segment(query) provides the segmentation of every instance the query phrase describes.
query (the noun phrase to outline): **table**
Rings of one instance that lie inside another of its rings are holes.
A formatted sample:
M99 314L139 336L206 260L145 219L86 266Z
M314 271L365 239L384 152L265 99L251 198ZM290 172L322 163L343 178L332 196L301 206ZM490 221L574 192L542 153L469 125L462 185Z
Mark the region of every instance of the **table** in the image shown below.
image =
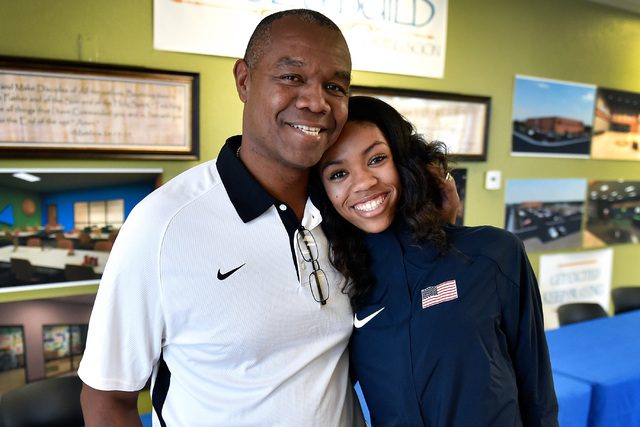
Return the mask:
M553 372L554 384L559 407L558 419L560 427L586 427L588 424L588 420L591 398L591 386L586 383L561 374L557 372Z
M587 425L591 427L617 427L640 426L640 310L609 317L564 326L546 332L554 375L561 375L591 386L591 400Z
M108 240L109 238L113 233L93 232L89 233L87 233L89 236L91 240ZM79 237L81 233L79 232L66 232L62 234L65 238L75 240L79 239Z
M14 236L16 236L20 238L27 238L31 237L38 236L40 235L40 231L18 231L17 234L14 231Z
M152 413L147 413L145 414L141 414L140 416L143 427L151 427L152 425Z
M16 258L27 259L35 267L64 270L66 264L82 264L85 256L94 257L98 259L98 265L93 267L96 274L102 274L109 255L108 252L75 249L74 255L69 255L68 249L48 248L19 246L17 252L14 252L14 246L10 245L8 246L0 247L0 263L10 263L10 258Z

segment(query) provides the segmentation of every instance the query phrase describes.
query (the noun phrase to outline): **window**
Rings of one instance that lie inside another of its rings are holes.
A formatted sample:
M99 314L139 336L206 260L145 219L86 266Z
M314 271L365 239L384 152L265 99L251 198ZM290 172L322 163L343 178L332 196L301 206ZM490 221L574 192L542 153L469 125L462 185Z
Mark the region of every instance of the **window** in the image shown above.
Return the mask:
M77 371L84 350L88 326L89 325L63 325L43 326L43 341L45 357L45 369L46 377L53 377L71 371Z
M74 228L81 230L87 228L102 228L107 227L120 228L124 221L125 216L124 211L124 199L109 200L82 202L74 202Z
M0 326L0 395L6 392L16 388L26 383L25 353L24 346L24 332L22 326Z

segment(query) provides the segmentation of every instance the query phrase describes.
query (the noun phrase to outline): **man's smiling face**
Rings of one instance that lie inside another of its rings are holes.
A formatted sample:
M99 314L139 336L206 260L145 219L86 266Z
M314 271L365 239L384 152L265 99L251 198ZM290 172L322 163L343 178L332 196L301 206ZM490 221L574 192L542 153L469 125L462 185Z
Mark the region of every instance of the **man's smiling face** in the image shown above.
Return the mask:
M243 101L245 105L245 125L243 131L243 146L247 145L268 164L273 167L308 168L317 163L326 149L334 143L346 122L351 65L349 50L341 33L318 25L305 22L295 17L285 17L273 23L271 44L254 69L249 71Z

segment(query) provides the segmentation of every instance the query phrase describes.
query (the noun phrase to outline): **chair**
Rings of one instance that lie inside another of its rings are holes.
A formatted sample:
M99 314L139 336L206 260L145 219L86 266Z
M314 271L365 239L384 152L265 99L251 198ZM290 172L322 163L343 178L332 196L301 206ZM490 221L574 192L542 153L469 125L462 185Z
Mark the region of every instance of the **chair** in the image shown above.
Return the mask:
M113 244L113 242L109 241L97 241L94 246L94 250L97 251L106 252L110 252L112 248Z
M93 243L90 234L85 232L81 232L78 236L78 249L93 249Z
M119 230L115 229L112 233L110 233L107 239L108 241L113 242L114 242L117 237Z
M33 247L37 247L41 246L41 239L37 237L32 237L27 240L27 246Z
M97 277L92 267L88 266L77 265L71 264L66 264L64 272L65 274L65 279L68 281L93 280Z
M640 286L630 286L628 287L620 287L612 290L611 294L614 307L614 313L617 314L640 309Z
M36 272L29 260L17 258L10 258L11 266L11 273L18 281L28 283L35 283L39 281L39 277Z
M607 313L601 305L596 303L570 303L559 306L557 312L560 326L564 326L570 324L599 318L608 317Z
M74 248L72 240L64 238L60 238L58 239L57 240L56 247L60 249L66 249L70 250Z
M4 394L0 402L0 425L7 427L50 427L57 426L76 427L85 426L80 401L80 394L82 387L82 382L78 376L62 377L50 378L25 384Z

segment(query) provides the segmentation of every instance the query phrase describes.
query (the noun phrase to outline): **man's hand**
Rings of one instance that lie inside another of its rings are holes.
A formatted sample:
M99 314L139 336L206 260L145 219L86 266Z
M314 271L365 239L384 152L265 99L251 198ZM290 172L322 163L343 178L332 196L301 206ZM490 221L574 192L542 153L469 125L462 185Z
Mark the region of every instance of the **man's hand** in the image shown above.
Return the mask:
M456 221L457 211L460 204L460 200L454 179L450 173L446 173L440 168L436 166L428 166L430 172L435 176L439 178L440 184L440 188L442 192L443 202L441 213L441 218L446 222L454 225Z

